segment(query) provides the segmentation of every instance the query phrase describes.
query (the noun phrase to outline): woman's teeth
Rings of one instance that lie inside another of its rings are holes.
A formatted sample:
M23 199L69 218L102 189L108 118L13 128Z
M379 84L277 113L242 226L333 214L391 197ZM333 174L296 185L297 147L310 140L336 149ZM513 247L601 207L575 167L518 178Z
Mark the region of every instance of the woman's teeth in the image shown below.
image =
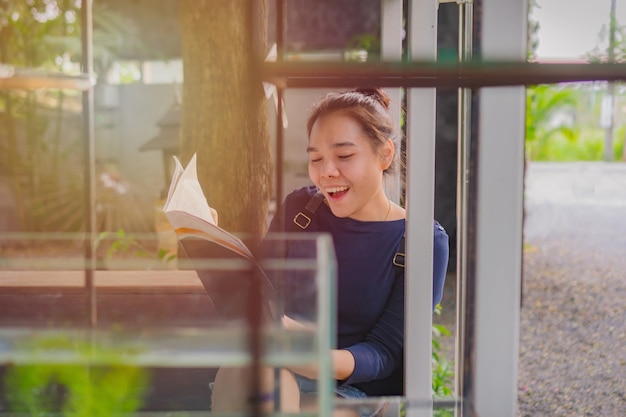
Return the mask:
M332 187L330 188L326 188L326 192L331 196L333 196L338 193L341 193L347 191L349 187Z

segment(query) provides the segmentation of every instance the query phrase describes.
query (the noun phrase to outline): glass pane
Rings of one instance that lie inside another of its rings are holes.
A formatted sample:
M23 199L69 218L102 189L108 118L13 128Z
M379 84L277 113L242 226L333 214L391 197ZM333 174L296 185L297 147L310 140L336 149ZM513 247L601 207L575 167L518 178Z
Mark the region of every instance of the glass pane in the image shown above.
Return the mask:
M2 366L2 395L11 411L65 412L72 407L100 407L114 411L146 411L161 412L210 410L213 381L219 368L249 368L256 356L262 369L269 370L286 366L311 366L320 368L321 382L313 399L315 407L326 410L330 405L330 365L327 354L333 343L334 252L329 237L310 235L301 237L267 236L267 244L273 250L263 251L258 264L223 257L205 246L204 258L188 257L191 245L181 246L176 267L158 268L160 260L112 250L106 257L106 269L94 270L97 323L92 328L88 324L90 294L85 285L81 241L76 235L22 235L1 235L2 262L0 272L0 362ZM278 312L293 308L296 295L307 302L298 304L298 327L285 326ZM120 250L123 239L136 239L146 246L155 246L146 236L122 236L106 245ZM304 257L285 260L278 248L305 247ZM256 297L255 283L262 283L263 297ZM299 284L300 295L288 290L295 281ZM94 394L104 384L110 391Z

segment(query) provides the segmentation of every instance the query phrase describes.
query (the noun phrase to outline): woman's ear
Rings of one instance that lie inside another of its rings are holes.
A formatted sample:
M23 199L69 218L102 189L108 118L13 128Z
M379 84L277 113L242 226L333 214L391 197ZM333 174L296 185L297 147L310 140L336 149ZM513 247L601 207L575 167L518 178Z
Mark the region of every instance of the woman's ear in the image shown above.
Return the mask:
M389 168L392 164L395 151L395 146L392 140L387 140L385 144L382 147L381 151L381 155L382 169L385 170Z

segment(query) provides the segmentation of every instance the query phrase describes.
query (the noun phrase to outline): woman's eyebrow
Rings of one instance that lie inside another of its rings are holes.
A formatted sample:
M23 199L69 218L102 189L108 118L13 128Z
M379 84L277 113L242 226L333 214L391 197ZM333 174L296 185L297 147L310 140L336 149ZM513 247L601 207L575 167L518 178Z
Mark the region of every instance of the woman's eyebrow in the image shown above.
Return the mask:
M330 146L333 148L337 148L350 147L356 146L355 143L348 141L344 141L346 142L340 142L334 143ZM316 148L310 146L306 148L306 152L308 153L312 152L316 152L319 150Z

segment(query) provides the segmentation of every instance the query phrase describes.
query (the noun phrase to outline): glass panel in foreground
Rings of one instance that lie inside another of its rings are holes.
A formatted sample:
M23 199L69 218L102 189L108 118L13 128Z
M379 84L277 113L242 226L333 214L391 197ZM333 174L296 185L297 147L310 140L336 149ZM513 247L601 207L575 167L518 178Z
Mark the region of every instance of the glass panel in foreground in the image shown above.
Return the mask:
M267 236L265 250L258 250L258 263L232 257L198 240L169 252L161 251L155 235L100 234L96 249L97 265L93 273L93 293L86 285L82 235L0 234L0 408L5 415L27 413L67 415L74 412L94 416L98 409L108 415L143 413L151 415L205 415L212 410L212 393L217 369L260 369L271 372L282 367L307 366L318 368L321 376L312 406L327 416L331 401L329 350L334 342L334 250L328 236ZM280 254L291 247L299 247L304 256L287 260ZM286 326L280 312L290 310L299 326ZM246 399L231 398L242 414L251 412ZM276 394L271 388L264 387L254 398ZM251 379L240 380L238 386L254 386ZM91 309L95 309L96 323L90 324Z

